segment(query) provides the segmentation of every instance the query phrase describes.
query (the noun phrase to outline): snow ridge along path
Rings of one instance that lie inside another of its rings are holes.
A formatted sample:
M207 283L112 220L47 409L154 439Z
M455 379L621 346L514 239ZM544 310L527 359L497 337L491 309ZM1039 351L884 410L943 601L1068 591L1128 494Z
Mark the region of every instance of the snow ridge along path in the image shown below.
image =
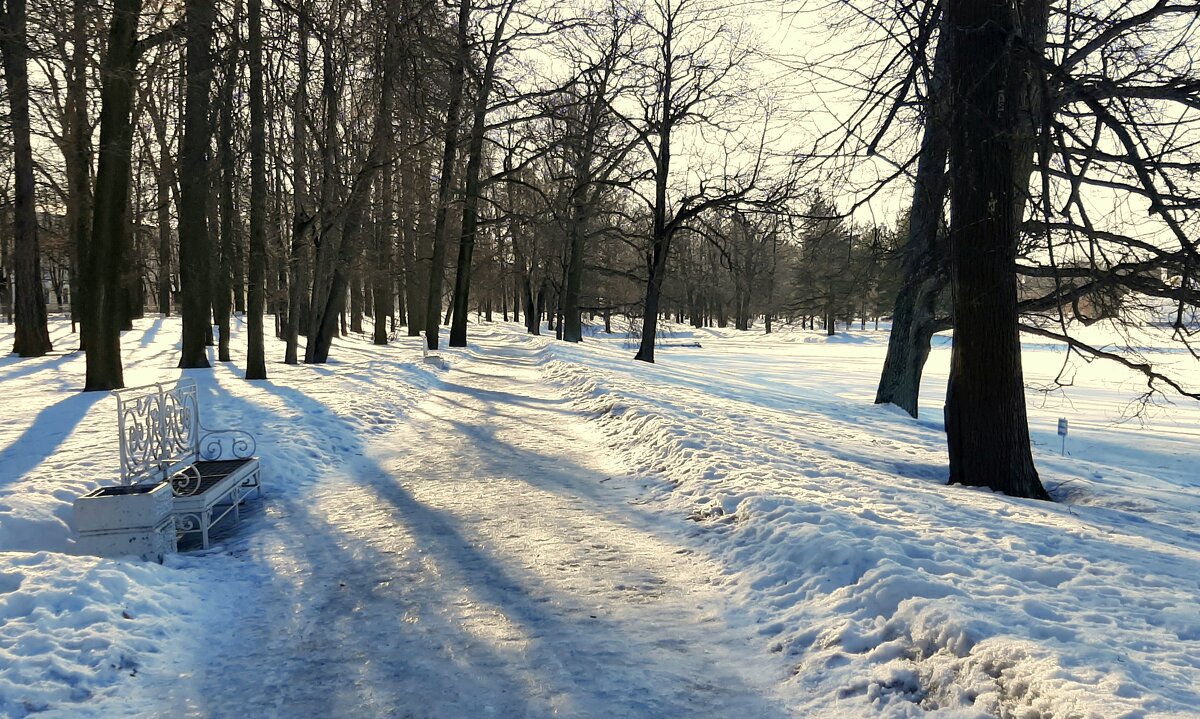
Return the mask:
M267 501L211 551L177 556L160 573L189 583L194 597L155 616L167 641L158 655L142 654L114 692L99 687L88 704L46 702L47 715L229 717L318 716L393 717L789 717L775 690L784 672L762 649L716 586L720 566L678 541L689 533L689 522L641 507L628 481L609 482L626 470L610 458L562 394L540 378L545 342L484 331L471 351L450 354L451 370L441 373L421 365L415 347L380 351L350 344L338 348L338 366L292 369L309 375L295 388L275 379L261 391L219 371L202 401L215 403L220 416L256 424L266 471Z
M781 337L701 330L704 350L666 350L658 364L629 371L621 342L598 339L585 348L554 344L547 372L601 428L614 452L659 478L648 500L694 518L725 569L724 584L758 624L763 647L790 662L789 697L798 716L837 719L856 716L1033 719L1139 719L1200 716L1200 537L1193 526L1200 504L1195 468L1200 456L1187 434L1091 432L1083 459L1065 459L1037 450L1042 479L1060 496L1056 503L1011 498L983 490L946 486L945 447L941 421L913 420L895 408L872 406L869 397L887 335L825 339L790 331ZM1027 377L1059 370L1061 354L1026 349ZM1121 392L1082 376L1080 393L1096 392L1109 407L1120 404ZM1200 418L1198 408L1182 405L1175 416L1186 422ZM1175 445L1161 456L1145 448L1166 440ZM936 356L928 375L943 385ZM1091 458L1121 457L1112 466ZM676 327L685 340L694 332Z

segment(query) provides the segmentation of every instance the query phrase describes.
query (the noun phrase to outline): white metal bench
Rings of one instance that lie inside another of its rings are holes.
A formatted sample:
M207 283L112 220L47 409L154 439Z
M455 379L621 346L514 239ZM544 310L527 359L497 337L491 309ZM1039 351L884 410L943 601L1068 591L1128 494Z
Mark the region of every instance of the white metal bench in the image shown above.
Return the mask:
M201 424L195 380L183 379L172 387L157 384L114 391L118 404L122 484L128 485L168 481L172 488L176 530L179 535L200 534L203 548L208 548L210 528L231 513L236 521L240 519L240 503L252 493L261 497L260 464L255 455L256 443L251 433L237 429L210 430Z

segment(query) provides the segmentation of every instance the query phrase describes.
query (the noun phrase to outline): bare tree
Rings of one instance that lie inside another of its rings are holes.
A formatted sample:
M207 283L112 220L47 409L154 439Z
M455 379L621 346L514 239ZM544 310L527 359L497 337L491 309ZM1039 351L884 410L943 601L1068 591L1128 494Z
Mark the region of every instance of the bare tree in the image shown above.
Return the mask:
M1022 186L1028 182L1028 164L1022 164L1022 139L1017 131L1032 108L1022 99L1036 68L1011 40L1023 30L1015 9L1003 0L948 0L950 38L951 143L950 147L951 191L950 269L954 305L955 331L946 412L951 483L984 486L1015 496L1049 499L1034 467L1028 434L1018 324L1015 266L1020 215L1013 209L1021 204Z
M208 368L206 338L209 329L211 278L209 228L207 206L210 189L208 159L212 138L209 116L210 92L214 63L211 47L214 35L215 0L187 0L185 4L186 71L186 91L179 165L179 253L182 303L183 337L180 366L184 368Z
M642 113L637 122L645 138L645 150L650 159L646 174L654 189L646 201L652 217L649 248L645 257L647 274L640 346L635 359L653 363L658 319L671 244L676 234L695 218L710 210L751 203L766 205L779 201L788 191L758 198L766 179L766 129L755 135L756 128L743 106L747 77L739 71L749 65L752 50L746 28L730 24L728 7L704 4L701 0L653 0L642 17L650 48L642 65L648 77L649 92L640 100ZM675 168L675 154L690 139L684 168Z
M267 380L265 357L263 321L266 268L266 233L267 187L265 132L265 104L263 80L262 0L248 0L249 56L250 85L249 89L250 131L249 143L251 169L250 222L247 321L248 326L246 380Z
M45 299L43 294L34 192L34 173L29 102L28 47L25 0L7 0L0 8L0 46L7 85L13 143L15 179L14 204L14 279L16 288L14 352L23 357L41 356L53 349L47 327Z

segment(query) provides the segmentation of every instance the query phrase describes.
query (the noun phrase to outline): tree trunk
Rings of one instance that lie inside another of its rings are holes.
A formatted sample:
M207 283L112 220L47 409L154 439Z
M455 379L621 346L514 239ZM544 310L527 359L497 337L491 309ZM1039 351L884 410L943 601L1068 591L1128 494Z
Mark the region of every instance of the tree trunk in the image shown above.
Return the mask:
M235 205L234 200L234 188L237 183L233 143L233 112L235 73L237 54L234 50L237 44L236 30L240 19L235 17L232 42L235 46L226 49L228 57L222 81L218 136L221 180L219 184L218 201L220 212L219 261L213 282L214 294L214 312L219 330L218 349L218 362L231 362L230 343L232 304L232 280L234 260Z
M90 243L93 200L91 181L92 162L89 148L92 128L89 122L87 99L87 77L90 59L89 54L88 0L74 0L72 4L72 52L65 99L66 121L64 163L67 178L67 195L66 212L69 228L72 259L71 273L71 314L73 325L81 315L81 298L86 295L85 285L92 279L84 276L83 268L87 266L86 254ZM80 334L80 349L86 349L82 328Z
M132 113L136 60L135 47L137 22L141 9L141 0L118 0L114 5L101 75L100 143L99 147L92 238L81 274L89 278L81 304L81 317L87 345L85 391L105 391L124 387L120 345L121 306L120 281L122 236L125 230L132 148Z
M15 284L15 337L13 351L23 357L42 356L52 349L47 327L47 313L42 285L42 276L38 243L29 101L28 60L25 0L8 0L4 8L3 26L0 30L0 40L10 108L10 120L13 139L14 193L14 265L13 280Z
M261 29L262 17L261 0L248 0L250 90L249 94L250 114L249 142L251 177L248 285L247 310L247 359L245 376L247 380L267 380L263 324L266 265L266 211L267 193L264 101L263 76L263 51Z
M1015 264L1018 230L1012 209L1024 191L1017 182L1029 178L1016 170L1014 140L1021 84L1029 81L1015 57L1011 39L1018 29L1014 12L1004 0L949 0L949 22L952 32L950 87L952 94L950 163L951 181L951 279L955 324L946 418L951 483L986 487L1015 496L1048 499L1033 463L1028 432L1017 315Z
M394 226L393 203L393 171L389 167L381 177L380 181L374 253L375 261L371 269L374 325L373 340L374 345L386 345L388 341L386 318L394 313L393 286L391 274L391 261L393 254L393 230Z
M933 71L925 107L926 118L909 218L909 227L902 260L903 283L896 297L888 348L877 391L875 404L893 403L917 418L920 386L924 366L930 351L930 341L936 329L935 313L938 300L948 280L946 271L948 249L939 237L947 188L946 161L950 143L949 130L950 94L947 86L950 52L950 32L944 21L933 63Z
M438 200L435 215L433 246L428 289L425 324L426 340L429 349L437 349L439 342L439 323L442 304L442 284L447 242L447 218L452 193L454 164L458 140L466 63L469 51L468 36L471 0L460 0L457 28L457 49L451 69L444 137L442 162L440 166Z
M486 84L476 102L471 137L469 144L459 248L452 305L452 318L449 340L450 347L465 347L467 343L467 320L469 312L469 298L473 253L478 222L478 205L481 188L480 176L488 94ZM484 82L490 84L490 79L485 75Z
M421 258L433 235L428 232L431 213L429 193L419 191L417 184L418 175L412 169L402 164L400 168L402 207L416 216L403 219L401 238L403 243L407 318L407 336L418 336L425 323L426 316L424 302L428 295L427 281L431 275L427 260ZM428 153L420 149L419 176L423 179L428 178L430 173L424 171L432 166ZM428 189L427 180L421 184Z
M368 152L352 182L339 222L331 229L340 234L337 242L327 246L330 238L324 237L318 264L329 263L333 271L327 285L314 281L312 330L308 340L305 359L306 363L323 363L327 361L339 317L343 315L353 264L361 252L360 240L369 203L371 186L390 154L393 146L392 112L396 95L396 73L400 60L399 32L400 12L397 0L389 0L386 4L385 34L381 41L386 45L377 70L381 77L379 98ZM326 76L333 71L326 55ZM335 172L334 168L326 167L326 173ZM337 115L331 111L328 116L333 120ZM319 266L318 273L330 271ZM337 141L331 136L327 144ZM326 163L330 161L327 148ZM327 95L327 102L331 102L331 96Z
M480 179L488 106L494 80L495 66L502 49L501 43L507 22L514 5L511 1L505 3L495 25L476 93L472 127L468 151L459 251L453 299L453 314L448 345L455 347L465 347L466 343L473 251L478 227L478 207L482 186Z
M179 366L183 368L206 368L210 366L207 356L206 340L211 330L209 315L211 283L207 203L209 190L208 155L211 139L211 131L208 116L213 65L211 49L215 11L214 0L187 0L185 5L186 69L186 94L179 167L180 194L178 232L179 236L183 331L182 351Z
M350 331L357 334L364 334L362 322L364 312L362 271L356 267L349 270L350 286ZM359 258L355 258L350 261L357 265Z
M311 221L305 209L308 194L307 167L307 89L310 75L310 67L308 49L308 28L304 19L298 19L300 28L298 48L299 80L297 86L293 111L293 223L291 249L289 263L291 273L288 301L288 319L285 331L285 364L297 364L299 331L303 314L304 290L308 279L304 271L308 237Z
M653 210L652 248L648 258L648 275L643 317L642 334L639 349L634 359L651 363L655 361L654 352L662 285L665 279L666 264L673 232L667 225L667 194L671 158L669 113L671 94L671 77L668 71L661 95L662 111L655 175L655 200Z
M161 131L156 130L159 147L159 162L156 183L157 220L158 226L158 279L157 296L160 314L167 318L171 312L171 269L172 263L170 213L171 191L174 181L173 162L168 141L165 134L165 121Z

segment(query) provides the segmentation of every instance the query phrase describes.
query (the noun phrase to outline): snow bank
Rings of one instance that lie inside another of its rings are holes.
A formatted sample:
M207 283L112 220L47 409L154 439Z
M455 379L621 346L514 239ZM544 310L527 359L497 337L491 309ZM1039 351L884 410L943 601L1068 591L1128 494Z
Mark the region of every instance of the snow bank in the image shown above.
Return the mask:
M0 553L0 717L24 717L66 703L77 704L89 700L127 676L135 676L147 658L176 647L162 645L175 637L178 620L192 614L197 603L191 577L183 572L155 564L102 560L47 552L27 553Z
M756 617L765 649L783 655L791 666L803 716L1107 717L1194 716L1200 682L1200 618L1194 606L1200 587L1200 537L1190 528L1198 504L1195 493L1161 480L1136 488L1105 480L1126 471L1041 456L1044 477L1050 487L1073 483L1105 508L1012 499L985 491L945 487L944 453L939 427L867 403L841 401L818 383L795 379L800 388L772 382L788 363L794 377L807 370L759 335L750 373L726 378L719 370L745 358L730 356L691 361L682 353L667 356L657 366L631 365L619 352L602 346L554 347L545 374L573 398L575 407L593 418L611 446L636 467L661 477L656 499L697 521L704 544L723 558L727 586Z

